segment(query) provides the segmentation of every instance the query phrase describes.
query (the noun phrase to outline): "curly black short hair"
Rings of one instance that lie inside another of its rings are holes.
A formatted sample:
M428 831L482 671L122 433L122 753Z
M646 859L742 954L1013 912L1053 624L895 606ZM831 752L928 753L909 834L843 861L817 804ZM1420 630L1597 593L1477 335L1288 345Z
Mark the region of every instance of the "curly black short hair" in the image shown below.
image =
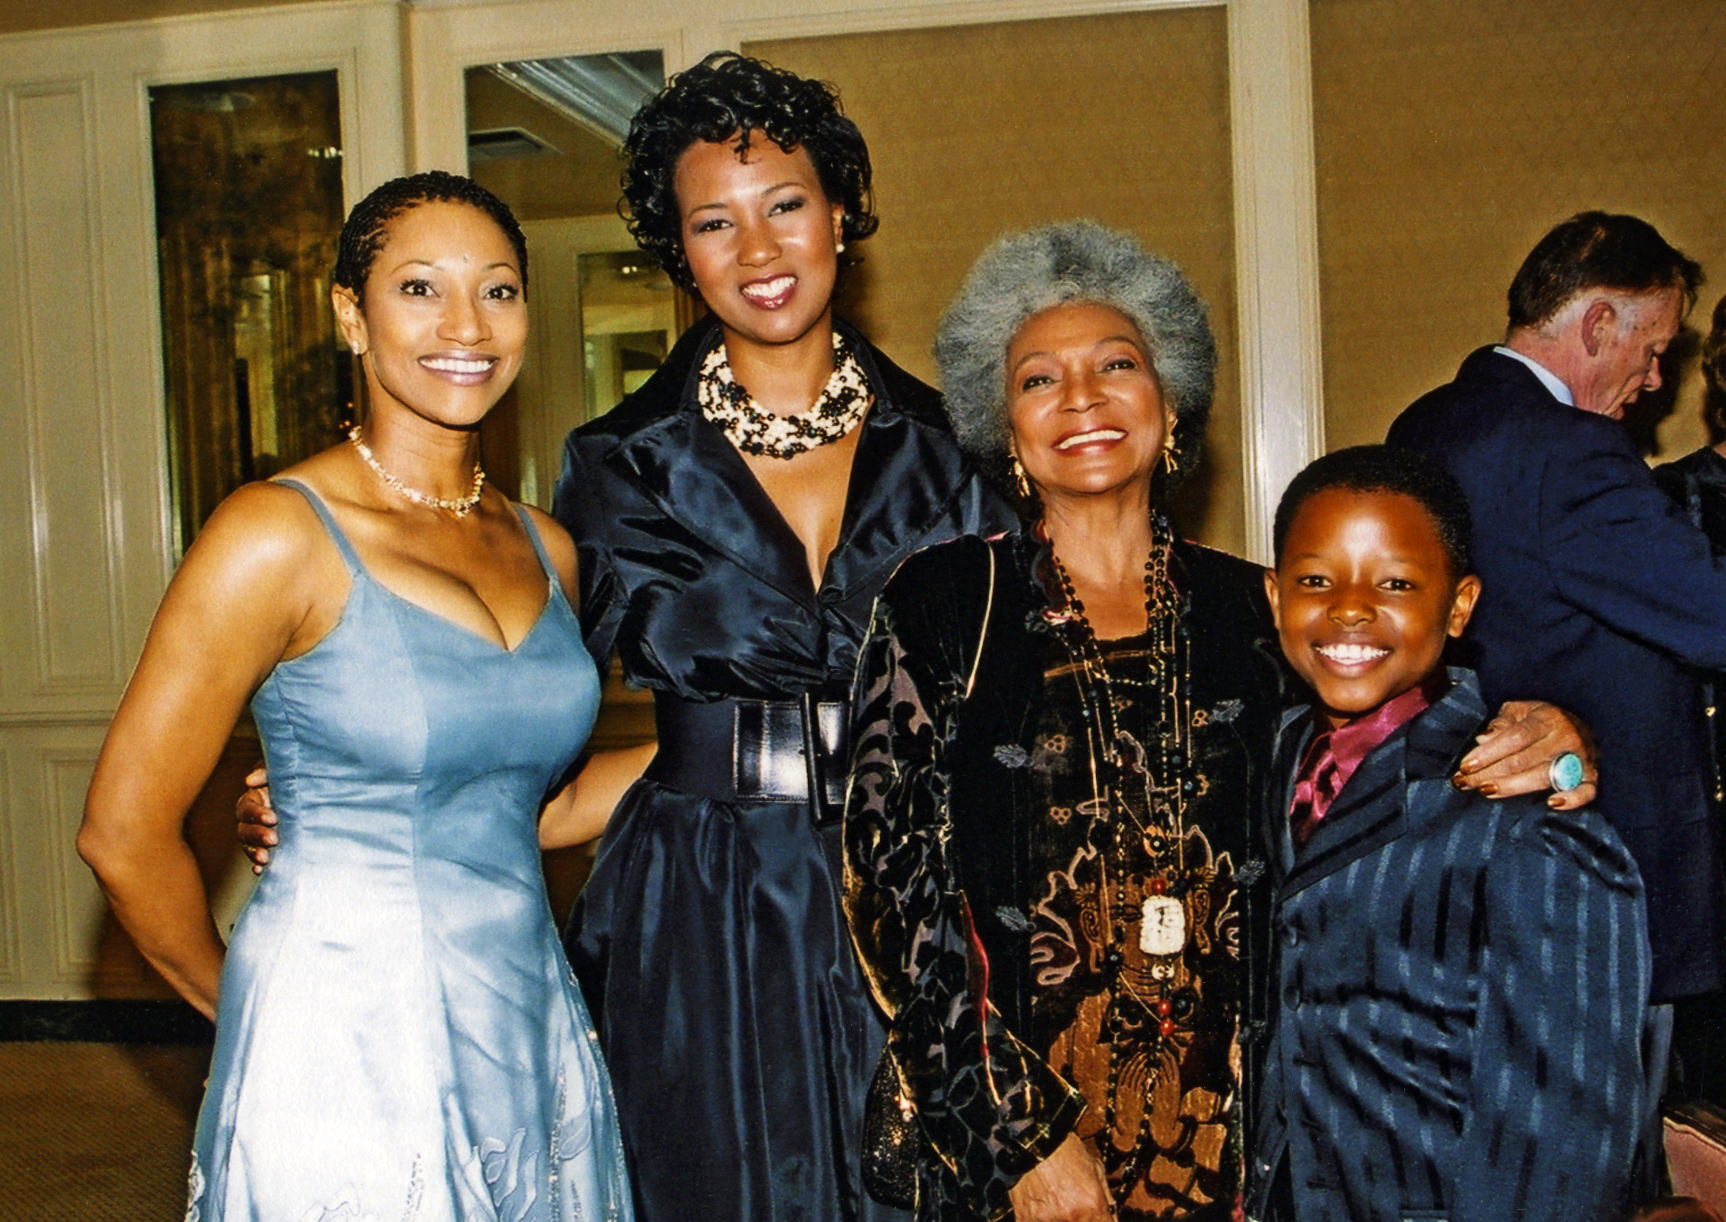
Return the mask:
M431 202L465 203L489 215L497 224L510 243L517 259L524 296L527 288L528 262L526 238L508 205L484 187L464 176L435 170L389 180L373 190L352 209L340 233L337 258L332 275L334 283L353 292L363 306L363 289L372 265L386 242L389 221L421 204Z
M1404 495L1419 503L1429 514L1448 559L1453 579L1472 573L1471 513L1465 492L1451 474L1421 453L1402 447L1380 444L1343 448L1315 459L1291 480L1277 507L1273 528L1273 551L1280 566L1287 535L1300 508L1316 494L1332 489Z
M861 132L842 112L834 87L732 52L715 52L675 77L635 113L624 145L623 212L636 241L682 288L696 290L683 249L680 212L673 188L679 157L697 141L719 143L738 136L740 157L755 134L763 134L787 153L802 147L812 162L828 200L843 204L842 238L848 246L871 235L879 224L873 210L870 158ZM842 254L841 268L850 261Z

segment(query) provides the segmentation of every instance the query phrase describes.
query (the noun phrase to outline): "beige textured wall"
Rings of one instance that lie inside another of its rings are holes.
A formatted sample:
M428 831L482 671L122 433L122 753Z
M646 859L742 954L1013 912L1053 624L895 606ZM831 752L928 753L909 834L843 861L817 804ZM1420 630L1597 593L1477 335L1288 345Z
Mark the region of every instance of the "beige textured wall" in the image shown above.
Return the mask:
M1634 213L1646 218L1712 274L1691 322L1703 326L1726 281L1726 4L1712 0L1314 0L1311 11L1328 445L1380 441L1389 422L1412 398L1452 376L1465 353L1503 336L1505 289L1524 255L1552 224L1587 207ZM1685 377L1656 436L1658 460L1673 458L1702 443L1700 380L1693 355L1678 364Z
M0 34L111 23L140 21L153 18L218 13L270 6L282 0L0 0Z
M1222 357L1208 455L1191 500L1179 510L1185 532L1238 553L1244 545L1225 15L1222 9L1199 9L753 43L744 50L797 72L833 82L871 145L881 229L867 243L843 308L890 356L921 377L935 380L929 349L938 316L976 255L1000 232L1083 215L1130 231L1183 266L1210 307Z

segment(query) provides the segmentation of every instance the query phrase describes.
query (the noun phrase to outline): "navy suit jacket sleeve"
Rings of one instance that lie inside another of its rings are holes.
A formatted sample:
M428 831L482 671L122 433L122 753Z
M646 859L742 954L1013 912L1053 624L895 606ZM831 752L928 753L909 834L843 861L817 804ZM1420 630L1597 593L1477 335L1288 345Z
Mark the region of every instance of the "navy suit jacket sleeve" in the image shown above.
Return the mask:
M1593 813L1554 812L1507 825L1480 875L1483 901L1473 911L1481 928L1475 1063L1455 1167L1453 1222L1498 1222L1505 1218L1566 1222L1611 1217L1630 1162L1644 1095L1639 1042L1649 983L1649 961L1638 874L1623 845Z
M1539 522L1529 524L1538 531L1558 598L1620 631L1699 667L1726 668L1726 561L1715 559L1706 539L1663 493L1619 425L1604 419L1564 435L1566 443L1548 450L1540 475Z

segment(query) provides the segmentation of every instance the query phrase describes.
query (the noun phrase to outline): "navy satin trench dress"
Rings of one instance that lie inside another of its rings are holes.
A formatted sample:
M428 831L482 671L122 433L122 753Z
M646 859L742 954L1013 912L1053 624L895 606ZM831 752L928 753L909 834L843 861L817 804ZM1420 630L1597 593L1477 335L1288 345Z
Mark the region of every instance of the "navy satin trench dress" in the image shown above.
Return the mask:
M841 908L837 826L817 827L807 801L725 800L654 776L706 767L729 775L732 759L666 759L679 748L661 732L660 759L620 802L565 940L588 1000L613 1077L640 1217L648 1222L815 1222L902 1217L868 1200L858 1175L862 1104L883 1037L880 1017L857 965ZM650 381L609 413L570 434L554 509L580 549L583 634L602 667L615 649L628 682L653 690L663 726L666 705L737 699L795 701L805 692L846 695L877 590L910 551L961 533L1003 529L1012 514L962 460L935 394L846 328L875 396L857 448L841 532L819 589L812 590L804 548L721 431L701 416L694 374L721 334L711 318L691 328Z

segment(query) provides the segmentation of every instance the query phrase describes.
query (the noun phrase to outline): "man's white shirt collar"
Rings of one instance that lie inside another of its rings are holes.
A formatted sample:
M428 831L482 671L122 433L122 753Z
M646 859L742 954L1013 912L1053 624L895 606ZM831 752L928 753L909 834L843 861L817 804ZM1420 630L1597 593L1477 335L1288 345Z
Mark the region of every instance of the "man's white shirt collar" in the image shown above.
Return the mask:
M1564 405L1574 407L1575 403L1573 395L1567 385L1543 366L1529 357L1506 346L1500 345L1494 347L1493 351L1509 357L1523 364L1530 369L1552 395Z

